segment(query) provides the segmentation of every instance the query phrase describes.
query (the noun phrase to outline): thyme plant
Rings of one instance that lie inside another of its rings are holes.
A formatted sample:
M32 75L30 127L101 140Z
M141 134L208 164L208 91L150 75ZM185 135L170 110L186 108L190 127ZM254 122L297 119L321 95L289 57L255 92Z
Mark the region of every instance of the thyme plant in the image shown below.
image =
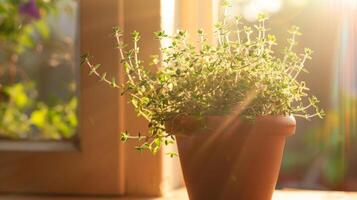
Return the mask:
M92 64L86 54L81 61L90 67L90 75L94 75L114 88L121 89L123 94L127 94L137 113L149 122L149 136L131 135L126 132L122 133L121 138L123 142L129 139L138 139L138 145L136 149L140 151L149 150L155 153L159 150L162 144L168 145L174 142L172 134L166 131L165 122L172 120L182 115L202 117L210 115L227 115L240 109L240 118L254 120L257 116L276 115L291 115L308 119L318 116L322 118L324 114L317 106L318 98L309 95L305 82L296 80L299 74L306 71L304 67L307 60L311 59L312 50L306 47L301 55L293 50L297 44L296 37L300 35L299 28L294 25L289 31L288 45L284 50L281 57L275 53L273 47L277 44L276 37L268 32L266 25L268 18L266 14L259 14L257 24L252 27L243 24L240 17L233 18L227 17L215 25L215 36L216 44L210 44L203 30L198 30L200 41L191 43L188 31L180 30L176 34L171 36L162 31L155 32L155 38L159 40L169 39L171 42L168 46L160 48L160 55L154 55L150 64L159 70L153 72L147 68L139 57L140 50L139 46L140 36L135 30L132 34L133 48L129 50L122 40L123 32L118 26L113 29L113 34L117 41L117 45L128 80L120 87L115 79L109 79L108 75L97 70L101 66ZM247 97L251 100L246 103Z

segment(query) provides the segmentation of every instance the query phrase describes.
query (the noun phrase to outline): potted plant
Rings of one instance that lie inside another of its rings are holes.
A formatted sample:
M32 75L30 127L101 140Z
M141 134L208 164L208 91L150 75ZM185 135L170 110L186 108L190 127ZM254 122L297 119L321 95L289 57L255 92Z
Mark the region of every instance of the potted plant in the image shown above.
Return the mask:
M258 17L259 23L254 26L256 30L248 26L243 26L239 17L234 18L234 24L229 23L230 17L215 25L216 44L209 44L203 30L198 31L200 38L199 43L190 42L187 31L179 30L176 35L170 36L163 31L156 32L155 37L160 40L168 39L172 42L167 46L160 49L160 55L153 56L151 65L158 66L156 71L149 70L139 58L139 50L138 43L141 37L137 31L132 32L133 48L129 50L122 41L123 31L117 27L113 29L113 34L117 40L117 45L128 80L120 87L115 79L109 79L106 73L99 72L100 65L93 65L87 55L82 56L82 62L90 67L90 75L95 75L114 88L119 88L130 97L131 104L135 107L137 113L148 121L149 133L146 137L140 134L132 135L123 131L121 140L138 139L138 144L135 148L140 151L148 150L156 154L162 145L177 143L186 185L191 200L226 199L270 200L275 187L279 171L286 137L294 134L296 124L294 116L308 119L317 116L322 117L324 112L317 107L318 99L307 94L308 89L303 82L296 79L299 74L305 71L304 64L310 58L312 51L306 48L301 56L293 51L297 37L300 33L297 26L290 28L289 46L285 48L281 58L273 52L276 41L275 36L268 33L266 26L267 16L261 13ZM169 153L171 157L177 153ZM313 113L309 114L311 108Z

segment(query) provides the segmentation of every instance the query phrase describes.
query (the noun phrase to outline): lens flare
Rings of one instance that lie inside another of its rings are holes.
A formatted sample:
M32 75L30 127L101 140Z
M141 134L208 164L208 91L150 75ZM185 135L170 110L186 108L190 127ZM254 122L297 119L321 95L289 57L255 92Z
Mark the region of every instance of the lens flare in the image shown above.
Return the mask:
M356 1L352 0L345 0L341 1L330 1L331 9L339 9L337 12L340 17L339 32L336 47L335 58L332 75L334 81L332 85L332 110L330 115L335 115L335 117L330 117L336 119L334 124L328 126L334 126L329 129L334 130L334 134L338 134L340 139L345 143L343 145L346 151L349 149L350 139L351 135L357 135L357 24Z

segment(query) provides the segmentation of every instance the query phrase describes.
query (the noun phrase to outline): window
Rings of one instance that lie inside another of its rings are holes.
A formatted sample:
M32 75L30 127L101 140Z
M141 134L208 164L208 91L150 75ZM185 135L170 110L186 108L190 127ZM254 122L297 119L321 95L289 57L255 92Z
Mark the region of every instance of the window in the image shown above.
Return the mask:
M31 128L18 131L14 135L7 132L2 132L2 137L20 139L25 141L2 139L0 143L0 192L26 193L119 194L123 193L124 176L121 174L123 166L121 153L123 148L119 143L119 93L111 90L102 85L95 80L88 78L87 69L81 69L79 65L79 50L91 52L108 68L111 73L117 75L119 62L116 55L102 54L102 50L112 48L112 42L108 36L112 26L119 24L119 1L107 1L98 7L96 1L78 1L72 0L58 1L30 0L28 1L6 1L12 4L23 3L9 13L12 15L17 13L25 16L19 16L33 25L34 31L23 37L14 37L21 40L19 51L26 44L22 55L17 56L21 69L25 69L30 81L37 82L26 85L20 75L20 70L13 79L14 85L4 86L7 93L1 97L6 100L8 94L15 93L14 97L18 104L14 109L18 109L32 100L36 106L26 111L27 117L31 123ZM38 94L38 98L32 98L31 88ZM7 84L7 79L1 78L2 84ZM110 177L106 174L110 170ZM0 8L5 6L2 2ZM69 124L61 124L63 121ZM47 122L48 118L53 121ZM2 123L1 128L6 124Z
M77 99L76 91L78 75L78 63L76 59L78 55L77 28L77 3L73 1L46 1L38 4L34 1L25 2L5 1L1 6L2 15L0 41L1 46L0 51L0 92L1 96L0 105L0 137L4 139L31 140L57 140L73 138L76 132L77 124Z
M120 132L124 130L145 132L147 125L145 121L138 118L119 91L110 88L93 77L88 77L88 68L80 68L76 58L75 67L78 71L77 77L78 107L78 124L76 140L64 141L62 137L60 141L45 141L35 142L26 140L26 144L16 141L4 143L4 139L0 141L0 192L11 193L21 193L95 195L123 195L158 196L171 189L179 186L183 183L178 177L179 172L176 168L177 159L166 159L164 152L160 152L155 156L148 154L140 154L133 149L134 144L129 143L124 145L120 141ZM159 42L152 37L152 33L160 29L161 25L161 1L157 0L148 2L137 1L109 0L104 1L94 0L66 0L61 2L67 2L77 5L79 10L77 29L80 54L89 52L94 57L92 61L102 64L101 70L105 70L109 74L118 78L121 82L124 77L120 62L119 55L113 47L115 40L110 35L113 26L121 25L127 33L136 29L142 33L142 41L146 44L142 51L143 58L149 58L160 46ZM46 63L56 64L59 62L50 58L40 60ZM61 27L61 23L50 23L57 30ZM38 3L53 2L45 0L34 0ZM67 51L56 54L61 58ZM123 12L126 10L134 10L137 12ZM54 45L53 41L48 41L48 45ZM50 82L44 81L46 86ZM62 21L66 17L60 17ZM141 167L145 165L145 171ZM49 78L41 76L39 78Z

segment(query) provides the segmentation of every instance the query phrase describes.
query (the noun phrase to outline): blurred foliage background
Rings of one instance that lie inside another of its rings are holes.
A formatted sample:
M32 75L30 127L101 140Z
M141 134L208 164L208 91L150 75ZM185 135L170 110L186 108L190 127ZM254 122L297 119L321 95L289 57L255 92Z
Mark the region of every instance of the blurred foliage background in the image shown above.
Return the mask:
M77 67L76 56L78 52L77 37L77 8L77 2L72 0L0 0L0 138L4 139L31 140L53 140L70 139L74 137L78 123L77 116Z

